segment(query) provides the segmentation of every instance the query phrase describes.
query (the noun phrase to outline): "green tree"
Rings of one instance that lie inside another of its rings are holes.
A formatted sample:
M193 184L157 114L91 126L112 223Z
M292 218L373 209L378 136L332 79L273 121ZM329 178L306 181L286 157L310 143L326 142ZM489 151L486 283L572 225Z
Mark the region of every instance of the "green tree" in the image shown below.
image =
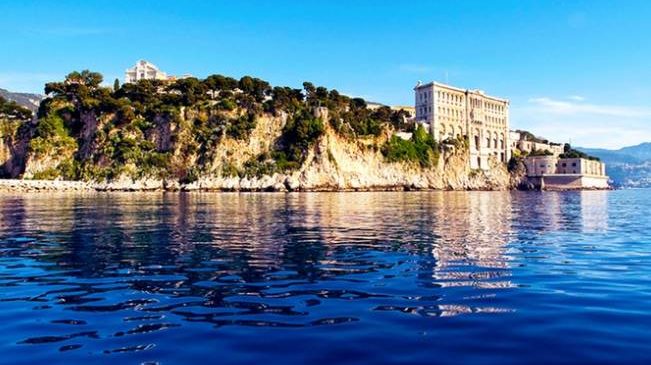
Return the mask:
M205 85L207 90L214 91L232 91L238 87L238 81L230 77L226 77L222 75L209 75L203 82Z
M199 101L205 100L207 98L206 93L206 88L205 84L201 82L196 78L192 77L180 79L173 83L168 87L168 91L177 91L180 95L180 99L183 105L189 106Z
M0 117L4 117L10 120L20 120L24 121L32 118L32 113L30 110L19 105L16 102L7 100L0 95Z
M116 78L114 81L113 87L113 91L116 92L120 89L120 84L119 79Z

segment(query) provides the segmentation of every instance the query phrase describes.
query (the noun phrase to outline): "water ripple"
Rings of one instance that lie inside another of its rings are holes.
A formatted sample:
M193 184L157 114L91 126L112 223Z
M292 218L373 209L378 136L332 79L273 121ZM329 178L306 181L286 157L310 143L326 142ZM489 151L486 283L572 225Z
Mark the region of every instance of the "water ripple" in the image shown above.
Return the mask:
M642 193L619 191L539 194L474 192L303 194L105 194L0 195L0 323L4 323L1 346L11 362L86 363L184 364L193 362L252 363L319 363L361 358L370 363L515 363L587 363L612 362L645 363L651 349L648 342L651 266L651 196Z

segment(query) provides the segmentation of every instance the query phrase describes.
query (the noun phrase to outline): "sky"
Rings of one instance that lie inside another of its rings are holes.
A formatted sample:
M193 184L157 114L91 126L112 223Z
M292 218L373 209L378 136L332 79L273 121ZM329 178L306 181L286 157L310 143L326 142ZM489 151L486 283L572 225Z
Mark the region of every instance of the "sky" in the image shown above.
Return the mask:
M438 81L469 89L479 88L490 94L511 100L510 128L524 129L558 142L571 142L574 146L616 148L651 141L651 1L637 0L536 1L532 0L384 1L349 0L199 1L145 0L77 1L0 0L0 87L14 91L42 92L44 82L60 80L70 71L88 69L102 73L109 85L140 59L149 60L171 75L191 74L200 77L218 73L238 78L246 74L259 77L277 85L300 87L305 80L369 100L391 105L413 105L413 88L417 81Z

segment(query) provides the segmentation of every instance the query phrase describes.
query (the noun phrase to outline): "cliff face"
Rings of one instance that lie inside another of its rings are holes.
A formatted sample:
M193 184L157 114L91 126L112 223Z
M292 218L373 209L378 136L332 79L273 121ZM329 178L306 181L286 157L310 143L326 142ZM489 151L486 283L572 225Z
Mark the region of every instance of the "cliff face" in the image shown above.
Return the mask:
M7 178L19 176L24 169L28 145L28 136L24 134L25 130L21 130L19 122L4 119L0 119L0 178Z
M246 77L238 81L220 76L212 76L204 80L186 79L169 84L146 81L112 90L100 87L101 75L85 71L70 74L64 82L45 85L50 97L42 102L37 119L0 130L0 163L4 177L40 180L76 180L98 190L180 190L282 191L431 189L508 189L514 185L505 165L494 160L489 171L470 170L467 139L459 138L438 143L421 127L416 128L409 142L393 136L393 130L407 127L404 112L385 107L369 109L363 99L352 99L321 87L305 84L305 91L283 87L272 88L262 80Z
M391 133L388 129L379 137L360 139L344 137L327 124L324 133L308 150L304 161L297 170L287 173L255 174L228 173L229 169L236 172L244 170L247 162L272 152L287 121L287 114L276 116L265 114L259 116L255 127L248 138L236 139L225 136L208 152L186 153L188 140L192 140L191 130L185 127L197 116L197 112L185 110L179 121L171 121L159 118L158 122L145 138L162 151L170 151L173 165L194 166L199 160L208 158L206 171L199 173L193 181L185 182L170 176L136 176L132 173L139 168L135 165L127 165L120 174L110 179L92 179L97 188L108 190L140 190L161 189L254 191L373 190L419 189L460 190L502 190L510 188L514 183L504 165L495 161L489 171L474 171L469 168L469 155L466 149L450 146L444 147L433 167L422 167L412 162L387 162L378 147L387 140ZM107 147L97 135L97 130L103 123L96 118L86 117L77 144L54 143L55 148L44 153L29 149L29 140L19 138L17 131L8 129L0 140L0 160L6 177L16 177L24 171L22 178L62 178L50 173L67 161L100 154Z
M403 162L388 163L377 147L388 138L386 134L377 138L365 141L347 138L340 135L330 126L326 126L325 132L309 150L306 159L297 170L292 172L255 175L227 174L228 169L243 170L246 164L257 157L271 152L287 120L287 115L277 117L265 115L258 119L257 126L245 141L226 137L215 146L211 156L209 172L198 175L195 181L185 183L173 178L158 178L154 177L134 178L125 172L111 181L98 181L94 186L101 190L178 190L253 191L301 191L433 189L442 190L505 190L511 188L510 176L504 165L495 161L489 171L474 171L469 169L468 150L450 148L441 154L434 167L422 168L416 164ZM178 162L184 160L189 164L194 164L205 155L194 155L190 158L182 156L186 145L170 143L170 132L183 141L183 119L179 125L167 125L161 128L164 132L152 133L152 142L162 146L167 146L174 151L173 159ZM47 168L47 162L32 159L28 161L28 172Z

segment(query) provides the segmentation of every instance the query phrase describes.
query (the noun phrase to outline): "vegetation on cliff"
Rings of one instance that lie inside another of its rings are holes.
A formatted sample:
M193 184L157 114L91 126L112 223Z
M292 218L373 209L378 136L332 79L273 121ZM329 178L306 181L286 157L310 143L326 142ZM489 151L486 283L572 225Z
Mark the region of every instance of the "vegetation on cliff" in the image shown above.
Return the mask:
M572 148L570 144L566 144L564 149L564 153L559 156L561 158L582 158L590 160L599 161L601 160L598 157L592 156L586 153L576 149Z
M19 105L19 104L13 101L10 101L1 96L0 97L0 119L14 121L24 121L28 120L32 118L32 112L28 109Z
M108 87L102 86L103 78L101 74L89 71L71 72L63 81L45 84L46 97L39 108L36 122L29 125L29 162L38 168L31 169L25 174L34 178L108 181L120 177L168 179L191 183L200 176L256 176L278 172L294 171L300 167L309 151L328 127L344 138L355 139L364 137L379 138L387 130L403 128L406 112L393 110L389 107L369 108L363 99L348 97L337 92L305 82L302 89L286 87L273 87L266 81L248 76L236 79L220 75L212 75L204 79L186 78L170 82L147 80ZM280 124L280 135L271 137L270 148L242 163L227 157L239 151L219 151L227 141L246 143L262 117ZM438 147L428 134L418 132L407 154L409 159L418 160L422 166L431 166L437 157ZM387 161L400 161L402 152L393 152L388 148Z
M413 133L411 140L405 140L395 135L384 144L381 151L388 161L395 162L415 162L419 163L421 167L430 167L436 164L439 158L440 153L438 144L431 135L424 128L420 124Z

